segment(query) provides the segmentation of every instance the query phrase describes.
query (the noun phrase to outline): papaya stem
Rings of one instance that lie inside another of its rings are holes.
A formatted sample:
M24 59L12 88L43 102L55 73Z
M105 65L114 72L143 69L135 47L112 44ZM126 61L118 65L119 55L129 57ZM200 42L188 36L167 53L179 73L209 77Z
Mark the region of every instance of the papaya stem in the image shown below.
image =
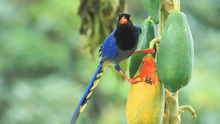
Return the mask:
M180 11L180 7L177 2L177 0L173 0L174 6L174 11L179 12Z
M154 38L154 39L150 41L149 49L150 48L152 48L153 50L154 44L161 42L160 41L160 39L158 38ZM149 53L147 55L151 54L151 55L153 54Z
M159 43L160 41L160 39L158 38L153 38L155 39L151 40L149 47L149 48L153 48L155 44L155 43Z
M158 36L156 37L161 38L162 34L163 31L166 25L166 21L168 17L169 13L169 11L168 13L165 6L166 0L162 0L160 1L159 10L159 17L158 32Z
M161 124L180 124L181 120L179 113L178 115L179 111L178 106L179 106L178 101L178 91L175 93L171 93L170 91L169 95L166 96L166 99L167 105L165 109L166 118L163 118L163 120Z
M188 110L192 115L194 119L197 118L196 114L193 108L189 105L182 105L184 106L180 106L179 109L179 114L178 112L179 115L185 111L186 110Z
M150 20L151 20L151 17L149 15L147 19Z

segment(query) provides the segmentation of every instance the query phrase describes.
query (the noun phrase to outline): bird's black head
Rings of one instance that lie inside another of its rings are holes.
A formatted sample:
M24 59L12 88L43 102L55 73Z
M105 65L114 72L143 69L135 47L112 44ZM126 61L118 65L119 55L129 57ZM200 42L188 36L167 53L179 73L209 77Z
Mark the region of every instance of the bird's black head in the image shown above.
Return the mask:
M140 33L140 29L136 26L134 26L131 19L131 15L126 13L120 13L122 14L118 14L117 28L114 34L114 36L116 40L116 44L119 49L124 50L130 50L135 47L137 46L138 40Z
M133 26L133 24L131 20L131 15L126 13L122 13L118 14L117 20L118 18L117 24L117 28L126 26L130 27L128 26Z

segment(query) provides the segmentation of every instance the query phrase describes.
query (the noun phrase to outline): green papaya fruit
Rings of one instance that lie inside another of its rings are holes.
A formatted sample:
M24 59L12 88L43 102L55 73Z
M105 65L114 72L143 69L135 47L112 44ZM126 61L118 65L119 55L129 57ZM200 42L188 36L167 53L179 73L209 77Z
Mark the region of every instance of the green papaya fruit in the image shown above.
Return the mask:
M149 45L150 41L154 39L155 37L155 29L153 21L149 18L147 19L143 22L143 23L141 27L142 28L142 32L139 38L139 42L137 47L136 50L137 51L145 49L149 47ZM134 78L133 77L137 71L140 65L143 58L146 54L142 53L136 53L131 56L129 68L129 72L130 78Z
M175 92L179 90L182 87L186 86L189 82L192 76L194 64L194 48L193 39L191 33L185 14L181 12L176 12L174 11L169 14L165 28L162 34L159 48L158 59L158 73L160 81L161 81L170 92Z
M156 25L157 24L159 23L159 8L160 0L142 0L144 6L150 16Z

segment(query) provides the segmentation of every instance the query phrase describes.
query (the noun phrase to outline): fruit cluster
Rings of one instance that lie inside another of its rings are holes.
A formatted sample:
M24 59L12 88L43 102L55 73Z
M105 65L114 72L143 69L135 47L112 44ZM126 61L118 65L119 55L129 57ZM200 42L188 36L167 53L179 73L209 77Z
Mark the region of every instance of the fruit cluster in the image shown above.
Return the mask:
M148 54L132 54L129 69L130 77L138 76L139 83L132 84L130 89L127 101L126 110L126 116L128 124L159 124L163 121L165 102L165 94L164 87L170 92L175 93L181 88L187 85L191 79L193 70L194 62L194 46L192 37L191 33L185 14L181 12L177 6L176 0L173 0L173 4L175 9L169 13L164 30L161 37L155 39L155 26L153 25L160 23L159 16L159 7L162 1L158 0L142 0L144 5L150 16L149 18L144 21L141 27L142 29L142 34L140 35L139 44L136 50L142 50L148 48L154 48L157 52L156 51L156 55ZM155 43L158 43L159 49L156 50Z

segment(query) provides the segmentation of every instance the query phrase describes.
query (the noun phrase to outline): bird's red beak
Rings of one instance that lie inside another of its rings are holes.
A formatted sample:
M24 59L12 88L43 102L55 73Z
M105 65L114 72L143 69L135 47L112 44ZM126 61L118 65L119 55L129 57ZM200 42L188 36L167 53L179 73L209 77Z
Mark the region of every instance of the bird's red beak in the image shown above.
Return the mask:
M120 19L120 23L123 24L127 24L127 20L124 16Z

